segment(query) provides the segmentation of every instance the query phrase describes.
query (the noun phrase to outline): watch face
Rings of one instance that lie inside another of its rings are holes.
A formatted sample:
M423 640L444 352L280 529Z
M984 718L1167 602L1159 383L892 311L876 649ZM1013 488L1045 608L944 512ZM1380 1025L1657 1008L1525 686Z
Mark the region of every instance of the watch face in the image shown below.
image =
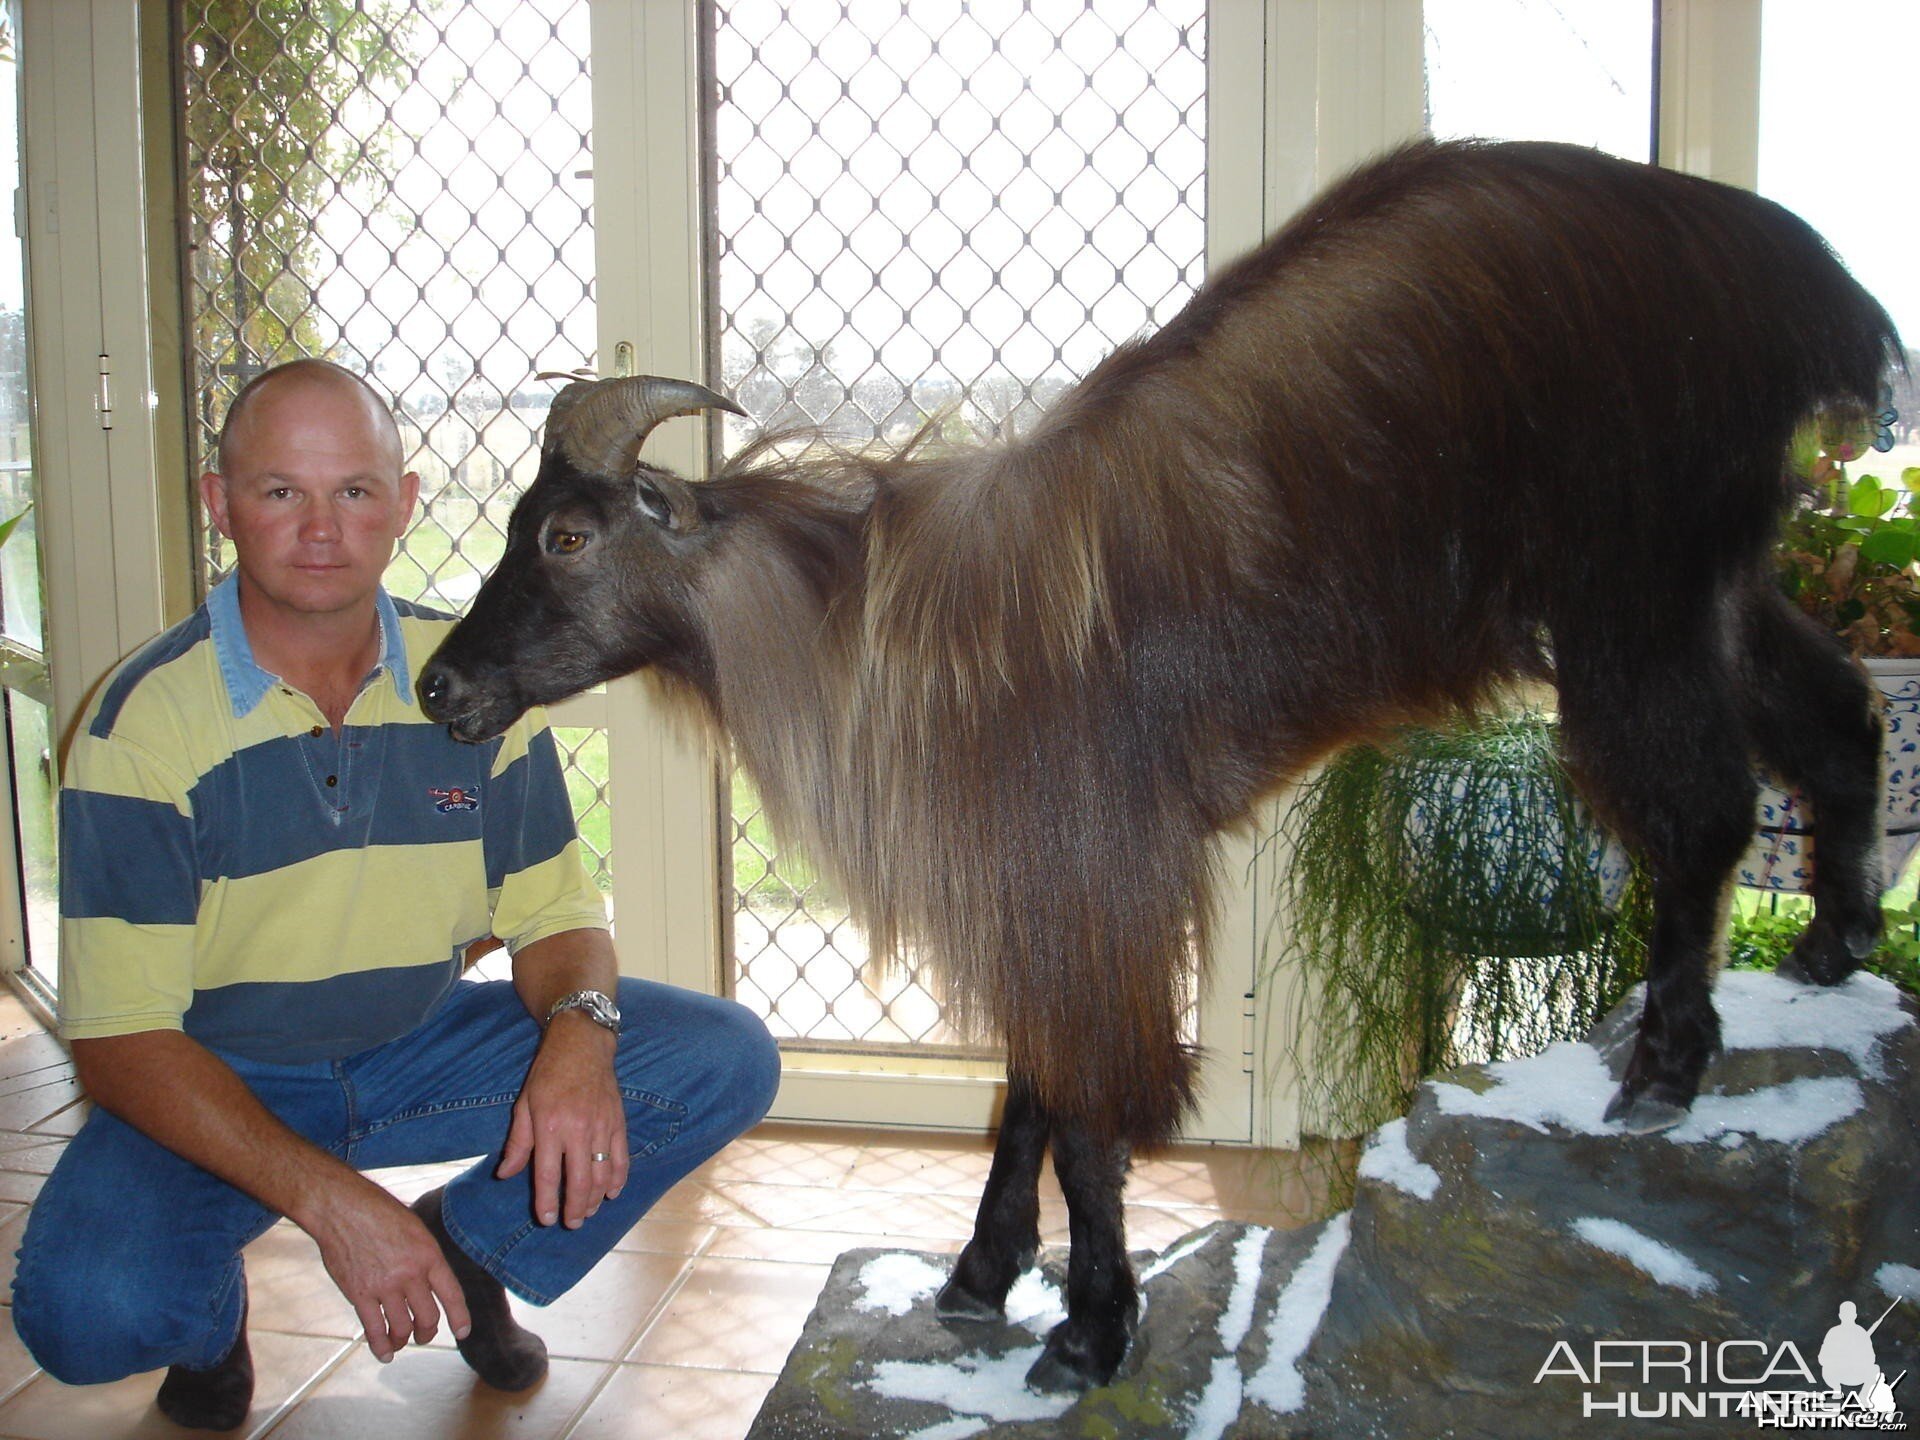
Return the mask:
M554 1005L551 1015L557 1015L566 1009L579 1009L595 1022L618 1034L621 1026L621 1015L617 1005L607 996L597 991L579 991L567 996Z

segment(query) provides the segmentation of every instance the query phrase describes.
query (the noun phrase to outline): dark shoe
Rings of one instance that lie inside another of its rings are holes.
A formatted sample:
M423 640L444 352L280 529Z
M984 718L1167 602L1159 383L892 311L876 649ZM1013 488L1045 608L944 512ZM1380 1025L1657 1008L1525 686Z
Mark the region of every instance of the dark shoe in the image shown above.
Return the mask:
M171 1421L184 1427L214 1430L232 1430L243 1424L250 1412L256 1378L247 1333L247 1310L244 1302L239 1334L226 1357L210 1369L197 1370L178 1365L170 1367L156 1397L159 1410Z
M504 1391L521 1391L537 1383L548 1372L547 1350L541 1338L519 1325L512 1316L504 1286L476 1263L450 1238L441 1218L442 1189L436 1189L419 1198L411 1208L432 1233L459 1282L468 1308L471 1324L467 1338L455 1341L465 1362L486 1384Z

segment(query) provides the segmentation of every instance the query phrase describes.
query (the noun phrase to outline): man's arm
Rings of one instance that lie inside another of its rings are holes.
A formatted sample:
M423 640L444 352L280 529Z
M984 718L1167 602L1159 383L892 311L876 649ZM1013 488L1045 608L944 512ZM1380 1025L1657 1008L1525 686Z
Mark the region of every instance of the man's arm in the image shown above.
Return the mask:
M178 1030L153 1030L117 1036L73 1039L72 1050L79 1080L93 1101L168 1149L242 1190L276 1213L287 1216L315 1239L329 1274L355 1308L375 1357L386 1363L411 1338L424 1345L437 1329L436 1297L456 1337L464 1337L470 1324L463 1295L434 1238L406 1206L340 1160L300 1137L269 1112L233 1070L205 1047Z
M613 1069L616 1037L576 1009L557 1015L544 1036L516 1104L499 1174L504 1179L533 1163L534 1213L542 1225L563 1220L568 1228L577 1228L626 1183L629 1159L625 1110ZM610 936L601 928L579 928L558 933L522 946L513 957L512 974L517 991L535 1021L544 1022L554 1002L577 990L594 989L613 996L619 978Z

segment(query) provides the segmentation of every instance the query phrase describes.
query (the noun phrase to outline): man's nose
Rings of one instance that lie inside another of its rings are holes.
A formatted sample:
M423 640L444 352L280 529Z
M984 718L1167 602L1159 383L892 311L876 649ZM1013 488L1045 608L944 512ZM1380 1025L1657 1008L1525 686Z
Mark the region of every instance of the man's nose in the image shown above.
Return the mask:
M305 541L322 543L337 540L339 533L338 516L331 501L322 499L313 502L302 517L300 536Z

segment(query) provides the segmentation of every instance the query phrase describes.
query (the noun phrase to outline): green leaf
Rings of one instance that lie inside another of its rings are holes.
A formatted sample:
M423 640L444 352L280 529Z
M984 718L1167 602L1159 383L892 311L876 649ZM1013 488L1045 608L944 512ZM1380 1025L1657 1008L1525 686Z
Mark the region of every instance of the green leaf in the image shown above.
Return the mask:
M1868 475L1862 477L1853 484L1849 500L1849 508L1854 515L1875 518L1883 515L1895 504L1895 495L1881 486L1876 477Z
M20 523L33 510L33 505L29 504L26 508L15 515L0 523L0 546L4 546Z
M1908 466L1901 473L1901 480L1908 490L1920 492L1920 467Z
M1884 527L1867 536L1860 542L1860 553L1866 560L1902 569L1920 559L1920 540L1907 528Z

